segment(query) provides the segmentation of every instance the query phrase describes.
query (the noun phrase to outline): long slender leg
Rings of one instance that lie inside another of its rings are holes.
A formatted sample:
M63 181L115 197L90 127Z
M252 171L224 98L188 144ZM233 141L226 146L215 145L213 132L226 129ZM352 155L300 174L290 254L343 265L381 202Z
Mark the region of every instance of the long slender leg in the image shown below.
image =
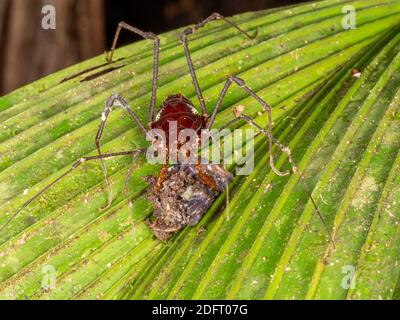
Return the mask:
M154 120L155 100L156 102L157 85L158 75L159 61L160 41L156 34L149 32L145 32L139 29L124 22L119 22L114 38L111 50L107 55L107 61L111 63L113 55L117 45L121 30L124 29L134 33L141 36L146 39L153 40L154 42L154 55L153 72L152 87L152 91L148 121L149 123Z
M216 105L211 115L210 120L207 126L207 129L210 129L214 122L218 111L227 92L232 83L236 83L239 86L251 96L257 100L262 106L268 115L268 131L269 145L269 150L271 151L274 143L278 144L279 142L275 140L272 136L272 110L270 106L262 99L250 88L247 86L243 80L235 76L231 76L226 82L217 101ZM282 172L277 169L274 164L273 154L270 151L270 164L272 169L277 175L284 176L289 174L291 172Z
M235 76L231 76L226 82L215 107L213 111L207 127L208 130L212 125L219 108L220 107L228 89L232 83L236 83L251 96L259 102L267 113L268 117L268 126L267 130L258 125L252 118L240 112L236 113L236 118L230 121L220 128L218 131L221 131L231 125L238 121L243 120L255 127L269 139L269 145L270 165L273 172L280 176L284 176L290 174L291 171L299 175L313 206L319 218L323 224L331 241L334 246L334 241L331 233L317 205L307 184L306 184L304 175L300 171L293 158L289 148L273 137L272 132L272 110L270 106L249 87L245 83L243 80ZM286 154L293 169L285 172L279 171L275 166L272 151L274 143L280 150Z
M114 94L106 101L105 108L102 114L102 118L95 140L96 147L99 155L102 155L101 149L100 142L106 123L108 117L111 112L114 105L122 108L127 111L139 128L146 136L147 130L133 110L131 108L123 97L117 94ZM109 193L108 201L105 207L101 208L103 210L107 209L111 204L112 200L112 188L107 174L107 170L104 159L102 159L101 164L106 183Z
M0 233L8 226L10 222L18 216L22 211L24 209L36 199L41 195L66 176L72 172L79 167L82 163L93 160L106 159L113 157L119 156L134 155L141 153L145 153L147 149L143 148L142 149L138 149L130 151L125 151L100 155L84 157L78 160L72 165L70 169L69 169L54 180L38 192L32 197L22 205L22 206L16 213L12 215L0 229Z
M209 22L215 20L223 20L231 26L237 29L241 33L247 37L251 39L255 38L257 34L253 35L253 36L248 33L240 28L235 24L218 13L213 13L207 18L200 22L194 26L185 29L180 36L183 45L186 58L190 73L195 89L203 113L206 117L207 113L205 102L201 90L192 61L188 44L187 36L193 33L197 30L205 26Z

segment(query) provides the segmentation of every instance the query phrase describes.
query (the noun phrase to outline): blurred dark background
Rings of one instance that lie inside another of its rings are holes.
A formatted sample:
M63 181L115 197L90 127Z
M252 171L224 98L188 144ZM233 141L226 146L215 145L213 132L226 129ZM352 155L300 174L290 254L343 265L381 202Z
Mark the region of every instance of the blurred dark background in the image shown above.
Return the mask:
M300 0L158 0L137 1L116 0L0 0L0 96L55 71L102 53L109 48L118 22L123 20L144 30L159 33L182 26L195 23L215 11L227 16L239 13L304 2ZM41 11L44 5L53 5L56 10L56 30L44 30L41 26L43 15ZM123 33L121 44L134 41L140 39L131 34Z

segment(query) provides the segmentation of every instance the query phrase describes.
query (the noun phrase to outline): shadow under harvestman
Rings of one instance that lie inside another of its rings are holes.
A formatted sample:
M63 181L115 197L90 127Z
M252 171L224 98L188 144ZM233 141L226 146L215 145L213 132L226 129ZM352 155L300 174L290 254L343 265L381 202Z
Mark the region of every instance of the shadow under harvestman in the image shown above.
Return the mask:
M252 40L256 35L251 35L218 13L214 13L207 18L192 27L186 28L180 35L189 70L201 110L200 114L192 102L179 93L167 97L156 115L155 106L157 91L160 43L158 36L151 32L146 32L120 21L116 31L111 50L107 56L107 61L111 63L121 30L127 30L154 42L154 59L152 85L150 104L148 116L148 125L143 123L121 95L117 94L112 94L105 104L95 142L98 155L81 158L74 163L72 167L25 202L19 210L9 218L5 224L1 227L0 232L25 208L52 186L85 162L100 159L109 197L107 204L103 209L109 208L112 201L112 190L105 163L105 159L119 156L130 156L135 157L140 154L146 153L146 149L140 149L103 154L100 143L107 119L113 107L120 107L126 111L143 134L147 136L150 130L154 129L163 130L168 137L170 128L169 123L173 121L177 124L177 133L185 129L191 129L197 132L199 137L198 141L201 145L200 132L204 129L211 130L226 93L231 85L235 84L258 102L264 110L268 118L267 128L263 128L241 111L235 113L236 117L217 130L221 131L238 121L245 121L257 129L269 139L269 162L273 172L280 176L285 176L293 172L299 175L304 185L317 214L323 223L331 239L331 235L305 182L302 174L292 158L290 149L282 144L272 136L272 128L271 107L259 96L240 78L232 76L227 79L211 114L207 115L207 109L191 57L187 37L213 20L222 20L239 31L243 35ZM177 163L169 167L168 150L168 144L166 144L163 164L158 177L145 177L149 184L149 198L154 206L153 220L147 220L147 223L157 238L163 241L167 240L179 230L188 225L196 225L220 193L227 188L232 178L231 172L226 171L220 164L204 164L200 160L193 164ZM288 171L282 172L275 168L272 150L274 144L287 156L292 168ZM132 167L129 171L125 183L125 191L128 196L128 180L132 173ZM129 208L133 205L129 201Z

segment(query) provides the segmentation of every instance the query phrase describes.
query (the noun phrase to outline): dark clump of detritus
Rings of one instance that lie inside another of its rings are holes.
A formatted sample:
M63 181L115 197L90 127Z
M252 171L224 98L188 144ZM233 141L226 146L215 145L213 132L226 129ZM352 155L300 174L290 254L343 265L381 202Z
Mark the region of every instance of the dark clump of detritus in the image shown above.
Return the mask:
M178 231L186 226L192 226L197 224L218 195L223 191L231 180L233 176L228 171L224 170L222 166L214 164L201 164L203 170L206 174L214 179L217 189L213 190L200 181L196 165L186 164L178 164L169 168L167 172L167 176L159 192L156 186L157 178L152 176L144 177L149 184L148 199L153 203L154 207L153 220L148 219L146 222L153 231L155 236L162 241L166 241Z

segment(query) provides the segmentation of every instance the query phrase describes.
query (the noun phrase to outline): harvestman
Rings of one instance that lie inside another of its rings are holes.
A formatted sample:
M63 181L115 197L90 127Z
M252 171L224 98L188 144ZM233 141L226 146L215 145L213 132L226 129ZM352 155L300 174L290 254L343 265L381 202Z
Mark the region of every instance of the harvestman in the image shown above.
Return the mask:
M102 154L100 143L107 119L114 105L120 107L127 111L143 134L147 135L148 131L152 129L160 129L165 131L167 136L169 131L167 124L171 121L176 121L178 131L185 129L192 129L199 132L203 129L210 129L214 123L218 111L228 90L232 84L236 84L259 103L267 113L268 119L268 125L267 129L262 128L249 117L241 112L232 120L223 125L218 132L238 121L243 120L256 128L269 139L269 161L273 172L280 176L285 176L293 172L299 175L306 188L307 193L317 214L323 223L332 241L330 232L305 182L302 174L292 158L290 149L282 144L272 136L272 126L271 107L238 77L232 76L227 79L211 115L207 114L206 104L196 75L188 45L187 37L213 20L223 20L248 38L253 39L256 35L252 36L218 13L214 13L207 18L192 27L186 28L180 35L190 74L201 109L201 114L199 114L193 104L181 94L172 95L167 97L158 113L154 114L156 101L159 61L160 41L156 34L144 31L120 21L116 31L111 50L107 56L107 60L110 64L122 29L127 30L154 42L154 59L151 98L148 116L149 125L143 124L137 115L120 94L112 94L107 101L103 112L101 122L95 140L98 155L84 157L75 162L72 167L29 199L15 214L10 217L0 230L0 232L26 207L47 190L86 161L101 160L102 168L109 194L108 204L102 209L108 208L112 201L112 191L105 163L105 159L113 157L130 155L134 157L147 151L143 149ZM208 202L197 208L198 213L195 217L191 216L184 221L174 221L175 224L168 225L159 214L157 221L148 223L157 237L162 240L166 239L184 226L196 224L209 206L212 199L204 194L211 192L216 196L231 181L220 166L215 172L199 162L194 165L183 168L197 175L197 185L201 185L200 193ZM157 179L150 185L153 195L159 193L171 175L171 168L168 168L168 157L165 157L161 171ZM275 167L272 150L274 144L287 155L292 168L288 171L282 172ZM133 172L130 168L125 184L126 194L129 176ZM173 175L178 173L176 165L173 170Z

